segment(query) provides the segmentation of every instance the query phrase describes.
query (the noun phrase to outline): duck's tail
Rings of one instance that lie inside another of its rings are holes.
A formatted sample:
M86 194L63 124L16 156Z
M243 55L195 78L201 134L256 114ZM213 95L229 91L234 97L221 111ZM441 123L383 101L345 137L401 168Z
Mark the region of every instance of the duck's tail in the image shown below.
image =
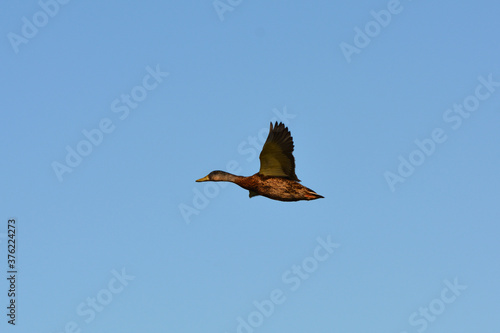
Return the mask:
M324 196L318 194L314 191L308 188L308 192L305 195L306 199L309 200L313 200L321 198L324 198Z

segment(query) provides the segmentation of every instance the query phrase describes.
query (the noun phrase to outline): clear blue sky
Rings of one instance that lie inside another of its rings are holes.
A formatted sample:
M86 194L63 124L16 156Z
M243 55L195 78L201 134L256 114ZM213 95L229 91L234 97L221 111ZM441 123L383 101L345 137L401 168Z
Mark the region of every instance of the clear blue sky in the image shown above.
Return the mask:
M215 1L197 1L97 2L46 0L0 3L2 112L0 117L1 171L0 268L7 277L7 219L14 217L17 222L16 332L354 332L492 332L498 328L500 228L500 47L498 41L500 5L495 1L356 1ZM284 120L295 140L296 173L303 183L326 198L317 201L285 203L259 197L248 199L248 192L232 184L194 183L214 169L236 169L240 175L251 175L259 169L258 153L272 120ZM1 331L15 331L7 322L8 280L0 282Z

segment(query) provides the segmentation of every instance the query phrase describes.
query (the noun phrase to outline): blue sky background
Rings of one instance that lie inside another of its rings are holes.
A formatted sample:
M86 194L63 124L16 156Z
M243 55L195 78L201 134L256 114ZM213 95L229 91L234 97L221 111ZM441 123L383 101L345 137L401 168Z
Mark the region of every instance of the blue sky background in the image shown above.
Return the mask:
M47 0L50 18L37 1L0 3L2 112L0 118L0 140L2 155L0 243L3 273L6 269L6 220L17 218L17 332L397 332L491 332L498 328L499 295L500 145L500 86L482 87L478 77L500 82L499 6L497 1L400 1L315 2L307 1L236 1L220 18L211 1L84 2L72 1L57 6ZM270 121L283 112L295 141L296 172L302 183L326 197L312 202L283 203L260 197L249 199L247 192L232 184L223 187L193 181L232 162L241 175L252 175L260 166L248 139L267 132ZM81 132L95 130L103 119L114 129L59 181L52 163L66 164L67 146L75 150L85 137ZM389 171L397 175L400 158L423 157L414 141L428 139L438 127L446 138L404 181L395 183L393 192L384 175ZM457 114L446 114L453 105L473 101L477 88L484 98L458 127ZM372 29L369 43L347 58L339 45L355 45L355 28L363 29ZM1 331L15 330L7 322L7 281L0 282ZM341 244L321 262L314 258L319 238ZM266 304L275 290L282 294L271 315L258 314L254 301ZM397 10L385 27L375 24L371 11L387 10L388 6ZM13 47L12 36L23 38L23 26L35 19L40 26L25 42ZM304 264L311 272L294 291L292 266ZM151 90L142 88L145 76L154 69L170 73L157 81L145 78ZM128 107L121 97L133 92L141 101ZM447 286L455 282L467 288L453 292ZM114 277L121 272L130 277L122 283ZM87 303L96 298L98 312Z

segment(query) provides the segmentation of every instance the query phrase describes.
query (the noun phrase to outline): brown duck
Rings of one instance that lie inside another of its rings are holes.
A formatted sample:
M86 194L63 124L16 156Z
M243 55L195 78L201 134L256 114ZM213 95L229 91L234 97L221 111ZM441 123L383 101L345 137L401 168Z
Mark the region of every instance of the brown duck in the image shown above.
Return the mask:
M259 195L261 195L274 200L287 201L312 200L324 197L316 193L312 190L300 184L295 172L295 161L292 154L294 149L293 139L287 127L282 123L270 124L270 132L260 155L260 169L258 173L248 177L234 175L223 171L214 171L195 182L214 181L221 181L232 182L249 191L249 198Z

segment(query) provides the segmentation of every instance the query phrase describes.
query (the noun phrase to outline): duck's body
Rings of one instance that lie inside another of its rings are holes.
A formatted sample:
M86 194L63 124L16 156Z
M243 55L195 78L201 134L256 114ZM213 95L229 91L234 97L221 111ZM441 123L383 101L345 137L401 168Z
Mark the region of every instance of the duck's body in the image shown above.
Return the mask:
M211 174L197 181L225 181L234 183L245 189L249 190L249 196L251 197L261 195L271 199L283 201L315 200L313 199L324 198L312 190L302 185L298 182L284 177L269 176L265 176L258 173L248 177L234 175L221 171L213 171Z
M300 181L295 174L295 162L292 154L294 146L292 138L287 128L281 123L273 126L271 122L270 132L262 151L260 155L261 167L258 173L248 177L234 175L223 171L214 171L205 177L197 180L197 182L210 181L223 181L232 182L249 191L250 198L254 196L261 195L271 199L283 201L313 200L323 197L312 190L300 184Z

